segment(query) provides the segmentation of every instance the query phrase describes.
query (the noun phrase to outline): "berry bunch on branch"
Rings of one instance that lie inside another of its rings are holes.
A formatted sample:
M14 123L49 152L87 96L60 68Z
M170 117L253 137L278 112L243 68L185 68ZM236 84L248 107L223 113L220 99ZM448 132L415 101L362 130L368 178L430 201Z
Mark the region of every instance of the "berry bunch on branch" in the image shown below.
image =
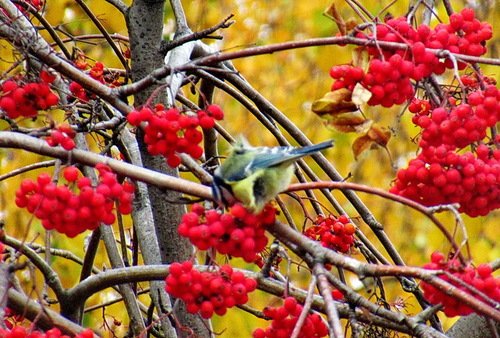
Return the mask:
M303 306L297 302L296 298L288 297L283 300L283 306L279 307L268 307L263 310L264 315L272 320L270 327L266 329L257 328L253 333L253 338L267 338L290 337L303 310ZM303 325L297 337L303 338L310 337L325 337L329 333L327 328L320 315L313 313L307 314L307 315Z
M447 259L442 253L436 251L431 256L431 262L424 265L423 268L431 270L442 270L444 274L439 277L447 281L452 285L468 293L473 297L489 302L494 305L500 303L500 278L495 278L492 274L492 267L487 264L481 264L476 267L469 265L465 266L456 258ZM423 281L421 284L426 299L433 304L442 304L444 313L449 317L460 316L467 316L475 311L465 304L459 302L454 298L449 296L444 292Z
M146 107L139 110L132 111L127 117L128 122L134 126L145 125L144 130L144 141L147 145L148 152L152 155L161 155L166 158L166 161L169 166L174 168L180 166L181 160L178 153L185 153L198 160L203 154L203 149L198 145L203 139L203 133L197 128L209 129L215 127L215 120L222 120L223 116L223 112L219 106L215 105L210 105L204 110L200 110L195 113L189 112L182 112L176 108L171 108L167 109L160 104L155 106L154 110Z
M50 109L59 103L59 97L51 90L50 85L54 79L51 75L43 70L40 75L41 82L27 82L22 78L15 78L3 82L0 88L0 107L11 120L20 117L32 118L37 116L39 112Z
M101 223L109 225L114 224L116 217L114 213L116 203L116 209L122 214L131 214L134 186L127 182L119 183L116 176L106 164L97 164L96 168L99 174L99 183L94 188L89 177L79 177L78 169L72 166L65 168L63 174L67 184L63 185L57 185L48 174L40 174L36 181L27 179L22 182L20 187L16 192L16 205L21 208L25 208L40 220L45 229L49 230L53 229L70 237L74 237L86 230L95 230Z
M493 85L494 80L477 73L473 75L465 74L456 79L451 86L444 86L425 94L426 98L420 99L415 97L415 89L432 77L443 74L448 69L454 69L454 75L468 66L450 54L445 58L440 58L429 49L437 49L470 56L480 56L486 53L485 42L493 37L490 23L478 21L472 9L467 8L450 16L450 24L441 23L433 28L423 24L414 29L405 17L391 18L372 27L373 33L358 32L357 37L376 41L397 42L407 44L407 50L389 50L376 46L360 49L358 53L367 53L368 60L366 65L343 65L331 67L330 74L335 80L332 86L332 92L313 104L313 111L329 119L328 123L339 131L363 133L353 144L353 150L356 157L372 146L386 147L390 136L383 128L359 114L362 105L390 107L409 102L409 111L414 114L411 120L420 128L417 157L409 162L408 168L400 169L390 191L428 206L458 203L460 211L470 216L483 216L500 207L499 191L500 171L498 137L494 133L494 128L500 120L500 90ZM466 151L465 147L470 147L473 151Z
M239 271L234 271L230 265L224 265L219 268L211 267L209 271L200 272L193 268L193 264L189 260L181 263L173 263L169 269L169 275L166 279L166 291L175 297L183 300L189 313L199 313L204 318L208 318L212 317L214 313L220 316L224 315L228 308L244 304L248 302L248 294L256 289L257 283L254 279L245 277L243 273Z

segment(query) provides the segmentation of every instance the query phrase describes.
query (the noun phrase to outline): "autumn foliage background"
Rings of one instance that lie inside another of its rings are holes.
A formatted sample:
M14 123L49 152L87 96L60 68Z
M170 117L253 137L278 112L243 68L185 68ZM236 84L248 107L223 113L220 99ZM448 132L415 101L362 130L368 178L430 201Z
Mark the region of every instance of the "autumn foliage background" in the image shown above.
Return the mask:
M358 135L354 133L343 133L324 126L324 121L311 111L311 104L331 88L332 80L327 73L333 65L349 63L356 54L354 46L316 46L233 60L234 66L256 89L284 114L315 143L328 139L335 139L335 147L327 152L327 158L348 181L382 189L388 191L396 174L396 168L404 167L417 150L415 139L418 133L403 105L391 108L371 107L367 114L378 124L390 130L391 138L386 148L380 147L361 153L356 160L350 146ZM190 29L197 31L216 25L230 14L234 14L234 24L216 33L222 36L222 40L207 41L223 51L234 51L246 48L293 40L333 36L337 33L337 24L323 13L330 3L322 1L191 1L183 3ZM429 219L409 208L373 195L360 193L360 197L379 222L384 225L385 232L409 266L423 266L433 251L449 252L450 245ZM43 245L44 230L39 221L13 203L13 197L22 180L53 171L51 167L32 171L0 181L0 219L3 223L5 233L18 239ZM492 262L500 257L498 211L493 211L487 216L472 218L462 214L467 233L468 247L474 262ZM244 134L252 144L274 146L276 142L270 133L263 128L260 122L234 99L216 89L213 101L224 109L225 117L221 124L231 135ZM100 33L75 1L49 1L46 5L45 19L62 32L69 32L68 37ZM128 320L122 306L119 302L87 312L83 323L84 327L99 328L109 336L123 336L127 330ZM266 325L266 321L234 308L222 317L215 316L213 320L214 332L222 332L223 337L249 336L254 329ZM68 44L73 51L85 54L90 62L100 61L109 69L122 67L116 56L105 41L98 37ZM86 4L110 34L126 37L127 32L123 16L114 14L117 10L107 2L88 0ZM29 164L47 160L46 157L19 150L0 149L0 176ZM488 21L493 25L494 37L488 44L488 58L498 58L500 12L484 4L477 8L477 14L481 21ZM80 269L75 263L53 255L50 264L59 274L63 286L71 288L77 281ZM53 232L51 245L55 248L70 251L79 258L84 256L88 232L71 239ZM387 15L400 16L407 12L408 4L402 1L392 3L371 1L362 4L369 12L382 18ZM386 284L386 299L394 303L402 303L401 312L414 313L420 310L414 299L403 293L396 282ZM24 290L33 290L33 299L44 289L41 273L25 269L16 274ZM379 243L340 192L333 191L334 195L360 228L373 243ZM0 39L0 70L7 70L17 58L9 44ZM278 299L258 290L250 298L248 305L260 309L266 306L279 304ZM309 272L300 267L300 260L291 265L290 273L297 286L307 289ZM451 212L436 214L451 232L456 231L456 240L459 244L465 237ZM86 304L87 308L109 301L117 297L116 291L109 289L93 295ZM164 39L171 39L175 29L175 22L168 3L165 8ZM291 197L283 196L298 224L311 222L303 219L300 207ZM337 9L346 20L359 20L347 3L336 0ZM94 265L102 269L109 266L104 249L101 245ZM480 65L483 73L500 81L498 66ZM364 295L370 293L353 273L346 278ZM255 270L253 265L234 259L229 262L236 266ZM438 2L435 9L437 15L447 20L442 3ZM123 217L126 235L131 236L131 219ZM455 320L440 316L446 329L451 326ZM100 147L97 139L88 139L95 152ZM127 51L126 39L118 39L120 48ZM10 125L0 119L0 130L8 130ZM226 142L220 144L221 153L225 153L229 148ZM55 112L54 119L62 120L64 111ZM460 2L452 2L457 11L466 4ZM196 96L186 88L183 93L195 100ZM184 178L192 179L191 174L181 173ZM138 298L146 301L149 296L145 295ZM140 284L139 289L146 288L148 284ZM436 25L437 20L433 19L430 26ZM311 159L306 161L316 168ZM286 263L281 267L286 274ZM37 123L27 120L26 125ZM452 76L450 71L444 78Z

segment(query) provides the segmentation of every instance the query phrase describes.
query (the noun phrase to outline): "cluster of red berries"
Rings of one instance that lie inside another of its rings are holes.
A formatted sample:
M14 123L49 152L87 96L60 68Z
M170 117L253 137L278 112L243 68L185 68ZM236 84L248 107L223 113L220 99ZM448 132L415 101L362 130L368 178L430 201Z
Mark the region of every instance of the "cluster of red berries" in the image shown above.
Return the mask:
M462 282L460 283L451 279L446 274L439 277L461 290L480 300L484 301L480 295L474 293L473 288L481 292L495 302L500 302L500 278L493 277L492 272L492 267L487 264L482 264L476 267L468 265L464 267L457 258L446 260L445 255L439 252L434 252L431 256L431 262L424 265L423 268L431 270L442 270L447 272ZM470 307L446 294L447 293L437 289L429 283L422 281L421 286L424 292L424 297L432 304L442 304L444 313L449 317L469 315L475 311Z
M459 155L454 149L444 145L436 147L430 146L426 148L414 159L410 161L408 167L398 171L395 183L390 191L429 206L454 203L460 203L459 211L467 214L472 217L488 214L492 210L500 208L500 185L500 150L491 148L483 144L476 148L475 153L467 152Z
M123 214L131 214L134 186L127 182L119 183L116 176L106 164L97 164L96 168L99 174L99 183L96 187L92 187L90 178L80 177L76 167L68 167L64 169L63 175L68 184L59 186L53 183L49 174L40 174L36 181L28 179L22 181L20 188L16 192L16 205L21 208L25 208L31 213L42 221L42 225L48 230L53 229L70 237L74 237L86 230L94 230L102 223L110 225L114 223L116 217L113 212L115 200L118 202L118 211ZM73 192L70 188L73 188L80 193Z
M9 330L0 327L0 336L4 338L71 338L70 336L63 334L58 328L54 328L49 330L45 332L41 332L33 329L33 331L21 326L16 326ZM85 330L74 336L74 338L93 338L94 334L92 330L86 328Z
M451 145L457 148L462 148L469 145L484 139L488 128L495 126L500 119L500 90L491 85L482 90L477 90L466 95L466 103L456 104L456 99L451 99L450 106L431 108L429 101L415 99L409 106L409 111L415 114L412 119L414 123L422 128L420 146L424 148L431 145L436 146L443 144L447 145Z
M355 85L359 83L371 92L372 96L368 102L369 105L376 105L380 104L385 107L390 107L395 104L401 104L415 95L411 80L419 81L433 73L441 74L448 68L453 68L453 62L449 59L441 60L426 48L447 50L454 53L476 56L483 55L486 51L485 42L492 37L492 26L485 22L479 22L475 17L473 10L467 8L450 16L450 24L438 24L433 30L425 25L420 25L417 30L410 25L405 17L388 19L385 23L376 25L375 33L368 36L361 32L356 35L360 38L375 38L379 41L396 42L406 43L410 46L411 54L404 50L396 51L382 51L377 47L369 47L368 52L371 57L366 73L360 68L347 65L335 66L330 70L331 77L336 80L332 86L332 90L346 88L352 91ZM458 63L459 70L465 68L466 63Z
M76 67L82 70L87 70L90 77L104 84L111 86L115 86L120 85L115 76L110 75L109 77L104 76L104 64L100 62L96 62L89 70L89 66L84 55L80 55L74 63ZM83 102L88 102L90 99L95 97L95 95L89 92L82 87L78 82L72 81L69 85L69 89L71 93L71 98L75 98Z
M179 298L186 304L186 308L189 313L199 313L204 318L208 318L212 317L214 313L220 316L224 315L228 308L244 304L248 302L248 293L256 289L257 283L254 279L245 277L243 273L239 271L234 271L230 265L224 265L219 268L211 267L212 271L201 272L193 268L193 264L189 260L181 263L175 262L170 265L169 274L166 279L166 291L174 297Z
M6 113L9 118L14 119L20 117L36 117L39 110L46 110L58 104L60 98L50 90L49 82L30 82L23 84L10 79L1 84L0 103L0 108Z
M316 241L320 241L324 247L344 253L348 253L350 250L354 243L354 235L356 228L349 220L348 216L342 215L336 218L333 214L326 217L321 215L317 217L314 225L305 230L304 235Z
M399 54L394 54L385 61L377 59L372 59L369 64L368 70L366 74L361 68L348 65L333 66L330 70L330 76L336 80L331 87L332 91L343 88L353 91L354 87L358 83L371 92L372 96L368 102L369 105L376 105L380 104L385 107L390 107L395 104L401 104L414 96L414 88L410 81L410 77L414 71L414 66L413 62L403 59Z
M263 310L263 314L272 320L271 325L266 329L259 328L253 331L253 338L273 338L290 337L301 313L303 310L303 306L293 297L287 297L284 301L283 306L275 308L267 307ZM323 337L328 335L328 329L321 317L321 316L315 313L311 313L307 315L299 334L298 337L302 338L317 337Z
M55 129L50 132L50 135L45 138L47 144L53 147L60 145L66 150L70 151L75 148L74 138L76 135L76 133L68 123L61 124Z
M500 90L490 84L483 90L478 90L465 94L465 103L456 104L455 98L450 99L449 106L433 107L429 101L414 99L408 109L414 114L412 121L422 128L421 138L419 144L422 150L416 158L411 160L407 168L398 171L395 184L390 191L429 206L443 204L460 203L460 211L472 216L486 215L490 211L500 207L500 186L500 151L493 146L499 140L485 141L487 134L487 128L495 126L500 120ZM474 152L459 153L456 151L469 145L473 147Z
M181 160L177 153L186 153L196 159L200 158L203 153L203 148L198 145L203 140L203 134L197 127L201 127L206 129L211 128L215 125L215 120L221 120L223 117L223 113L220 107L216 105L209 105L205 110L201 110L195 113L185 113L174 107L167 109L162 105L158 103L153 110L147 107L131 112L126 118L131 125L136 126L143 124L145 136L144 141L147 145L148 152L153 155L161 155L165 157L168 165L174 168L181 164Z
M26 9L26 5L31 5L36 11L40 11L43 7L44 5L44 1L42 0L24 0L17 3L16 1L15 5L25 16L29 13ZM2 8L1 7L0 11L8 16L6 10ZM25 4L20 4L23 3Z
M372 106L380 104L385 107L390 107L395 104L402 104L414 95L414 88L410 81L410 76L414 75L414 67L411 61L405 60L398 54L394 54L385 61L377 59L372 59L369 64L368 71L361 83L363 87L369 90L373 94L367 103Z
M276 210L271 206L266 206L260 214L256 215L250 212L240 204L236 204L231 207L228 213L222 213L213 209L206 209L199 204L195 204L190 212L183 215L178 231L181 236L189 238L192 244L201 250L206 250L210 248L215 248L219 253L229 255L233 257L241 257L247 262L252 262L256 260L258 254L264 249L267 244L268 240L265 234L265 226L275 222Z
M416 66L415 73L412 77L417 81L433 73L442 74L446 68L454 68L451 60L441 60L429 51L425 51L425 48L448 50L449 52L475 56L480 56L486 53L485 43L493 36L492 26L486 22L481 22L475 18L474 10L470 8L464 8L461 12L452 14L449 24L440 23L433 29L426 25L421 25L416 29L411 26L406 17L392 18L383 23L376 26L375 31L369 38L376 38L380 41L407 43L411 46L412 52L407 58L413 57ZM380 56L380 49L371 46L368 50L372 56ZM390 51L383 51L382 56L387 57L394 53ZM405 56L406 51L397 51L401 56ZM463 69L467 65L459 63L459 69ZM358 33L358 37L365 38L364 33Z
M465 87L472 90L477 90L481 89L481 86L484 85L488 86L491 85L496 85L496 81L495 78L477 74L465 74L460 76L460 80Z

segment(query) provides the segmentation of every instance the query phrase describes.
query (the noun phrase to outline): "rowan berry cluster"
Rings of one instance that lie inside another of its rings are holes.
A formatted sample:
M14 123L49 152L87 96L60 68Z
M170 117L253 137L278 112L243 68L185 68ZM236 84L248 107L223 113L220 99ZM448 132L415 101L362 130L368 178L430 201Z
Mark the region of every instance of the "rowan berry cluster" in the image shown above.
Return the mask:
M92 187L90 178L80 177L76 168L71 166L64 169L63 176L68 183L64 185L58 185L52 181L49 174L40 174L35 182L29 179L23 180L20 187L16 192L16 205L21 208L25 208L40 220L45 229L49 230L53 229L70 237L74 237L86 230L94 230L102 223L110 225L114 223L116 217L113 211L115 202L119 202L117 209L121 214L131 214L134 186L127 182L119 183L116 176L106 164L97 164L96 168L99 174L99 183L96 187Z
M91 78L109 86L115 86L120 85L115 76L114 77L111 73L109 77L104 76L104 64L100 62L96 62L92 67L89 66L86 60L84 55L80 55L74 63L76 67L82 70L87 70L88 74ZM72 81L69 85L69 89L71 93L70 99L77 99L83 102L88 102L90 99L95 98L95 95L83 88L78 82Z
M395 184L389 191L419 202L428 206L455 203L460 203L459 211L473 217L487 214L492 210L500 207L500 188L498 184L500 180L500 149L491 149L483 144L476 148L475 153L467 152L463 154L458 154L448 146L443 145L436 147L431 146L425 149L414 159L410 161L408 167L398 171Z
M0 337L7 338L71 338L71 336L63 334L58 328L54 328L44 332L33 330L26 329L25 327L20 326L16 326L9 330L0 327ZM93 338L94 334L92 330L87 329L74 336L74 338Z
M165 157L168 165L174 168L180 165L181 161L177 153L186 153L196 159L200 158L203 153L203 148L198 145L203 140L203 133L197 128L200 127L207 129L214 127L215 121L223 119L223 113L220 107L216 105L210 105L204 110L200 110L195 113L187 112L183 112L176 108L172 108L166 109L163 105L157 104L154 110L148 107L133 111L127 117L128 122L134 126L142 125L144 128L144 141L147 145L148 152L152 155L161 155Z
M361 68L348 65L334 66L330 71L331 77L336 80L332 86L332 90L346 88L352 91L358 82L373 94L367 104L372 105L380 105L387 107L403 103L414 96L414 89L410 80L419 81L433 73L440 75L448 68L453 68L453 63L451 59L442 60L425 48L437 49L474 56L483 55L486 51L485 42L492 37L492 28L489 23L477 21L473 9L465 8L461 12L450 15L450 24L439 24L433 29L426 25L421 25L416 29L410 25L405 17L388 19L385 23L376 25L375 32L367 36L362 32L357 33L357 37L371 39L375 38L380 41L407 43L410 47L411 53L405 50L393 51L386 50L382 51L377 47L369 47L368 52L371 57L366 74ZM466 63L457 63L458 69L465 69Z
M190 313L199 313L204 318L211 318L214 313L220 316L224 315L228 308L247 303L248 299L248 294L256 289L257 283L254 279L245 277L243 273L239 271L234 271L230 265L224 265L219 268L211 267L212 271L207 271L201 272L193 268L193 264L189 260L181 263L175 262L170 265L169 274L166 279L166 291L174 297L181 299L186 305L186 310Z
M76 135L76 133L68 123L61 124L55 129L50 132L50 135L45 138L47 144L53 147L60 145L66 150L70 151L75 148L75 143L73 139Z
M330 215L327 217L321 215L317 217L314 225L305 230L304 235L316 241L320 241L324 247L344 253L348 253L353 245L354 243L354 234L356 230L355 226L350 222L348 217L344 215L337 217Z
M240 204L236 204L231 207L228 213L223 213L213 209L206 209L199 204L195 204L190 212L183 215L181 223L178 228L178 231L181 236L189 238L192 244L201 250L206 250L210 248L215 248L219 253L229 255L233 257L241 257L247 262L252 262L256 260L258 254L264 249L267 244L268 240L265 234L265 226L275 222L276 210L270 206L265 207L263 211L257 215L251 213Z
M253 331L253 338L273 338L290 337L301 313L303 310L303 306L293 297L287 297L284 301L283 306L275 308L267 307L263 310L263 314L272 320L271 325L266 329L259 328ZM307 315L299 334L298 337L302 338L319 337L323 337L328 335L328 329L320 316L314 312Z
M415 124L422 128L420 146L423 148L430 146L451 145L457 148L462 148L485 138L487 129L494 126L500 119L500 91L495 86L489 85L484 90L478 90L468 93L465 98L467 103L463 103L457 104L453 98L448 106L432 108L428 101L415 99L409 106L409 111L415 114L412 119Z
M460 80L465 87L471 90L477 90L481 89L481 86L484 85L488 86L489 85L494 85L496 84L496 80L492 77L485 76L483 75L482 74L480 78L474 74L465 74L460 76Z
M492 272L492 267L487 264L482 264L476 267L469 265L463 266L457 258L446 260L445 255L439 252L434 252L431 256L431 262L424 265L423 268L431 270L442 270L447 272L460 281L452 279L445 274L439 277L458 288L474 297L483 301L485 300L480 294L474 293L474 289L481 292L492 301L496 302L500 302L500 278L493 277ZM449 317L469 315L475 311L465 304L446 294L446 291L441 291L430 284L426 282L422 281L421 286L424 292L424 297L432 304L442 304L444 313Z
M443 204L460 203L460 211L472 216L486 215L490 211L500 207L500 188L498 184L500 180L500 152L494 145L497 139L487 143L486 135L487 128L496 125L500 119L500 90L489 84L484 90L478 90L466 94L466 103L456 104L455 99L450 99L450 105L441 107L433 107L429 101L414 99L408 108L414 115L412 121L422 128L421 139L419 145L422 150L416 158L410 161L407 168L399 170L391 192L404 196L429 206ZM473 146L474 152L459 153L458 150L467 146Z
M21 0L23 1L16 2L15 5L24 15L28 15L29 13L26 9L27 5L31 5L32 6L34 10L39 11L43 8L44 4L44 0ZM1 7L0 12L1 12L8 16L7 11Z
M415 71L412 78L418 81L422 78L428 76L432 73L441 74L448 68L453 68L453 63L451 59L441 60L425 48L444 50L456 53L474 56L480 56L486 53L485 42L493 36L492 26L486 22L481 22L475 18L474 10L470 8L464 8L461 12L452 14L449 24L440 23L433 29L426 25L421 25L416 29L409 24L406 17L392 18L382 24L378 24L374 31L368 38L377 38L378 41L397 42L409 44L413 53L406 58L415 62ZM368 52L373 56L383 56L387 58L395 52L389 51L381 51L376 47L369 47ZM465 68L465 63L458 63L459 70ZM407 52L398 50L397 53L404 57ZM366 38L363 33L358 33L358 37Z
M395 54L389 57L387 61L376 59L371 59L366 75L361 68L348 65L335 66L330 69L330 76L336 80L332 86L332 91L343 88L346 88L352 91L357 83L359 83L373 94L368 102L369 105L376 105L380 104L385 107L389 107L395 104L402 104L414 95L414 88L410 81L410 77L414 71L414 65L411 61L405 60L399 54Z
M46 110L58 104L59 100L58 96L52 92L49 86L50 82L45 82L42 77L42 82L32 82L22 83L21 80L17 81L11 80L4 81L1 86L0 101L0 108L6 113L7 117L14 119L20 117L36 117L39 110Z

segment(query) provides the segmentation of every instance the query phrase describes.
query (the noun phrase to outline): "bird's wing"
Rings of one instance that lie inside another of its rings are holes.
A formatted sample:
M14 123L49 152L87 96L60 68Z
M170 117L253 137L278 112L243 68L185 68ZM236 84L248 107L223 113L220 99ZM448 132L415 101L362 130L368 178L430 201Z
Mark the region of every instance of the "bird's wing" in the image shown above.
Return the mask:
M262 168L267 168L279 165L292 160L301 156L293 153L294 149L293 147L276 147L270 148L260 147L255 149L259 152L259 156L255 156L255 157L249 165L249 171Z

